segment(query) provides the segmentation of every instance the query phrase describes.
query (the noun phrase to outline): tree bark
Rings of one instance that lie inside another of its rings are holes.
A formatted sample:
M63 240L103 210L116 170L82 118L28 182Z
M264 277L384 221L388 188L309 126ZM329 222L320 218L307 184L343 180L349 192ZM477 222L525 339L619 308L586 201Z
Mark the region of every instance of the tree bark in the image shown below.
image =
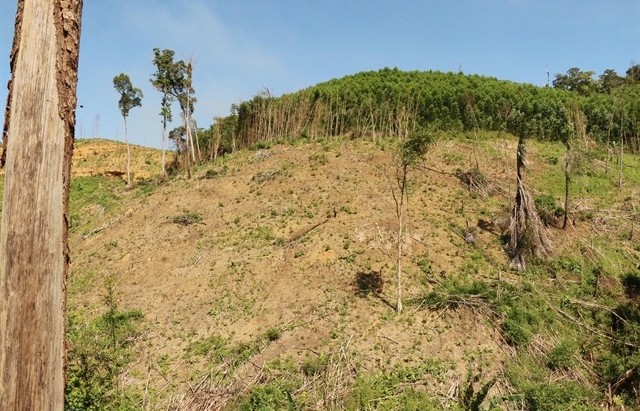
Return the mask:
M165 156L166 146L166 117L164 117L163 120L162 142L162 177L165 178L166 176Z
M167 141L167 125L166 121L162 127L162 176L163 178L167 176L167 170L165 164L165 154L164 154L166 150L165 148L167 145L166 141Z
M5 144L6 156L2 222L0 228L0 388L0 410L64 410L64 372L65 282L69 265L69 253L67 245L69 180L75 121L77 70L82 0L19 0L11 62L10 96L5 120L7 133Z
M131 187L131 176L130 172L131 160L130 148L128 140L128 130L126 117L123 116L125 133L125 140L127 152L127 187Z
M397 208L398 226L397 249L397 303L396 310L397 314L401 313L403 308L402 301L402 271L401 267L402 257L402 245L404 222L404 202L406 195L407 174L408 170L407 165L402 165L400 180L399 184L400 198L396 203Z
M618 187L621 188L622 186L623 177L624 157L624 132L625 131L621 131L620 140L619 162L619 170L618 183ZM621 129L622 130L622 126Z

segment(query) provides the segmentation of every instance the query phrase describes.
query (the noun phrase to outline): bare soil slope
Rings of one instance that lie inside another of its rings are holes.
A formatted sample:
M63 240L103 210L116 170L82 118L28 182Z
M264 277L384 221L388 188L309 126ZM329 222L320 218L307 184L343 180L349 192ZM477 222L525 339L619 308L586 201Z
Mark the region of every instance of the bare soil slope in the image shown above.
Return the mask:
M126 165L127 153L125 144L109 140L97 139L79 139L74 142L74 152L72 162L72 172L74 177L83 176L102 175L123 176L126 180ZM132 161L132 179L145 179L160 174L161 166L161 151L131 144L130 146Z
M488 378L499 374L503 363L511 360L512 351L488 316L479 316L479 308L455 311L424 310L421 299L439 282L460 278L517 280L517 274L511 273L496 227L509 205L514 186L511 179L515 143L513 139L483 141L478 153L482 171L488 176L492 195L486 198L470 192L453 173L470 169L473 163L472 142L439 141L432 149L425 164L431 169L412 174L404 262L405 312L397 317L392 307L395 301L395 239L397 223L391 188L395 183L391 142L334 141L273 146L265 149L239 152L196 170L192 179L177 178L159 185L152 193L120 190L116 204L97 214L91 202L78 211L86 220L72 230L72 262L68 306L90 317L104 313L105 280L112 277L121 309L140 309L144 316L143 332L134 343L135 359L127 369L121 383L145 391L146 407L159 409L205 383L228 387L216 395L227 401L244 393L250 384L258 382L264 367L279 358L289 358L298 364L324 353L343 351L358 364L358 370L373 373L382 369L429 363L438 364L439 370L425 389L442 398L450 398L471 370L483 369ZM125 146L101 141L78 144L74 160L74 176L104 174L121 168L122 155L112 155ZM257 346L234 367L211 355L214 350L193 349L220 337L229 346ZM136 176L157 175L159 152L136 148ZM553 168L539 148L532 147L530 157L544 172ZM551 237L559 250L566 246L570 236L556 230ZM366 288L366 279L381 276L383 284L380 294ZM507 391L502 384L495 385L492 396ZM570 235L581 237L579 222ZM473 242L464 241L467 233L473 233ZM545 182L532 175L538 187Z

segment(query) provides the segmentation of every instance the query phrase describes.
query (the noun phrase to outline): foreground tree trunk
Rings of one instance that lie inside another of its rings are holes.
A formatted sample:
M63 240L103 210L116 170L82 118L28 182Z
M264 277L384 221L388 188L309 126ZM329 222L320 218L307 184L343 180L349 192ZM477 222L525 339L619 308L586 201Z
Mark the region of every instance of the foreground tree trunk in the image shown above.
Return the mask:
M64 371L65 281L69 264L69 254L67 246L68 215L68 192L75 120L77 70L82 0L19 0L11 62L12 77L5 121L5 178L0 246L0 410L62 410L64 405Z

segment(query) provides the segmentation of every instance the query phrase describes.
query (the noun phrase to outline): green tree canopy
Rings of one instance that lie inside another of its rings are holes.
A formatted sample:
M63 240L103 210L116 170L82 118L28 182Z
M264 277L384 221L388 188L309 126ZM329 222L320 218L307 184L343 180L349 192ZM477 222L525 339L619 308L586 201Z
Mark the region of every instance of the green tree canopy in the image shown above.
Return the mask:
M195 91L192 86L192 66L190 62L186 62L182 60L174 61L175 51L168 49L161 50L154 47L154 64L156 67L156 71L152 76L151 82L154 87L172 100L177 99L183 112L189 114L193 112L194 108L193 103L197 100L192 96Z
M612 89L614 89L624 84L625 79L617 74L615 70L611 69L606 69L599 77L600 89L606 93L610 93Z
M635 64L630 67L626 72L626 76L627 82L632 83L636 83L640 82L640 64Z
M141 102L143 95L141 89L133 87L128 75L122 73L114 77L113 81L114 87L120 95L120 98L118 103L122 116L127 118L130 110L135 107L141 106Z
M592 71L583 71L576 67L574 67L567 70L566 74L556 74L556 79L552 82L555 88L576 92L582 95L588 95L595 90L595 86L596 84L593 78L595 73Z
M151 83L157 90L163 94L160 114L165 124L172 121L171 102L175 99L171 92L174 87L174 83L179 80L179 74L176 69L173 59L175 52L172 50L166 49L161 51L157 48L154 48L154 64L156 67L156 72L152 74Z

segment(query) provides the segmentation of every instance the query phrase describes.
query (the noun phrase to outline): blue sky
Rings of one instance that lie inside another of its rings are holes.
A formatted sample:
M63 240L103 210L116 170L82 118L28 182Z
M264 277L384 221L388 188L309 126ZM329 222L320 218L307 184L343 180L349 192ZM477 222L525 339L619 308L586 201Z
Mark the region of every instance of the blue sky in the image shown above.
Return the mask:
M267 86L275 96L360 71L392 67L408 70L457 71L460 66L464 72L541 85L546 83L546 66L553 75L575 67L600 73L610 67L622 75L632 63L640 63L640 0L529 0L474 1L392 0L84 0L78 92L79 103L85 107L77 109L76 137L96 137L124 140L123 124L117 106L118 96L112 85L112 77L124 71L144 93L143 106L130 112L130 140L137 144L159 147L161 139L160 94L151 87L149 79L154 70L152 60L154 47L174 49L178 58L194 58L194 85L198 102L194 115L202 128L210 125L214 116L227 115L231 105L250 98ZM16 1L0 0L0 101L5 104L9 53L12 40Z

